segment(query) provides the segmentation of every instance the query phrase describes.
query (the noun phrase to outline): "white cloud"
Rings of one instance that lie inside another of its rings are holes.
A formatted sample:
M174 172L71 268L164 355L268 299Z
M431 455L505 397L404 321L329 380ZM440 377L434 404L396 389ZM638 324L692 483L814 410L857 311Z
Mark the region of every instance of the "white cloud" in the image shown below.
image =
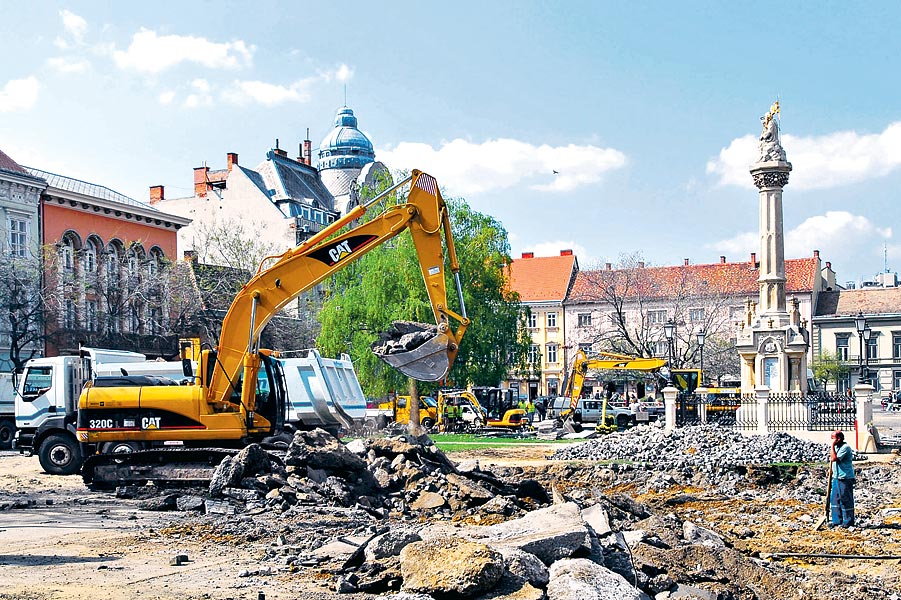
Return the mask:
M199 92L204 93L208 93L211 88L209 83L207 80L198 78L191 82L191 87L192 87Z
M572 145L554 147L547 145L535 146L525 142L509 139L496 139L477 144L460 138L444 143L437 149L428 144L404 141L395 148L377 150L377 159L398 169L419 168L432 174L454 194L464 195L508 188L517 185L527 184L539 191L567 191L599 181L606 172L621 168L627 163L623 152L610 148Z
M820 250L821 259L838 265L852 257L874 257L882 251L883 244L892 239L893 233L891 227L881 228L864 216L854 215L846 211L828 211L824 214L810 217L793 229L785 232L785 257L805 257L812 256L814 250ZM751 252L759 252L759 234L755 232L745 232L728 239L709 244L708 247L722 252L733 257L749 256ZM852 273L840 274L840 277L861 275L856 271ZM855 269L864 268L864 265L853 265ZM875 269L875 263L869 267Z
M837 132L822 136L801 137L789 135L782 135L782 143L793 166L790 182L794 189L822 189L840 186L884 176L901 168L901 122L894 122L878 134L861 134L854 131ZM720 185L736 185L753 188L749 167L756 160L758 153L758 141L752 134L732 140L728 147L722 149L717 157L707 163L707 173L715 175Z
M158 36L156 32L142 28L139 32L134 34L130 45L126 51L113 51L113 57L119 68L149 73L158 73L184 62L193 62L210 68L225 69L241 68L252 64L252 58L255 47L240 40L224 43L216 43L201 37L172 35Z
M198 93L194 94L190 94L185 98L184 106L188 108L206 107L212 105L212 98L210 95L203 93Z
M90 64L87 60L79 58L61 57L50 57L47 61L48 66L61 73L81 73L86 71L90 68Z
M223 94L225 100L237 105L244 105L254 102L267 106L272 106L288 102L307 102L311 96L308 89L313 79L304 79L285 86L259 81L235 81L232 88Z
M174 99L176 95L176 91L166 91L159 94L158 99L160 104L167 105L171 104Z
M0 112L12 112L31 108L37 102L39 89L40 85L36 77L30 76L24 79L14 80L8 81L0 92Z
M339 81L345 82L351 79L354 73L353 69L352 69L345 64L341 64L340 66L334 74L335 79Z
M64 28L73 38L77 43L82 44L88 25L86 20L80 16L75 14L68 10L64 9L59 12L59 13L62 18Z

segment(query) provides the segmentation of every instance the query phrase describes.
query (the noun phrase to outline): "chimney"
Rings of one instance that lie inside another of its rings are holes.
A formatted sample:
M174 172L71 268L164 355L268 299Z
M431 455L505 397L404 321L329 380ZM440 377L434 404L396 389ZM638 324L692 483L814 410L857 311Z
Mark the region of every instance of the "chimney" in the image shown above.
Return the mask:
M206 197L208 190L212 188L209 182L209 177L208 176L209 168L205 163L203 167L194 167L194 192L196 196L202 197Z
M752 267L756 266L757 262L756 257L756 253L752 252L750 261L752 265Z
M820 255L820 254L819 250L814 250L813 253L814 258L815 258L819 259Z
M606 262L608 263L605 263L605 270L609 271L612 269L612 265L610 262Z
M827 261L826 264L826 268L831 270L831 262Z
M229 173L232 169L232 167L238 165L238 154L230 151L227 155L227 166Z
M309 128L307 128L306 138L303 143L303 153L304 161L303 161L306 165L311 166L311 152L312 154L311 145L311 141L309 138Z
M645 268L645 262L643 261L639 261L638 264L638 268Z
M684 266L689 266L689 258L684 258Z
M197 256L196 251L192 250L185 250L184 253L184 259L185 261L196 262L197 258Z
M279 148L279 140L280 139L276 138L276 146L274 150L275 154L285 158L287 157L287 153L286 151Z
M164 185L156 185L150 187L150 204L155 205L161 201L165 200L164 193Z
M560 256L571 256L573 255L573 251L570 249L560 250Z
M720 263L725 264L726 262L726 256L722 255L720 257Z
M521 257L523 258L521 259L527 259L534 258L534 252L523 252Z

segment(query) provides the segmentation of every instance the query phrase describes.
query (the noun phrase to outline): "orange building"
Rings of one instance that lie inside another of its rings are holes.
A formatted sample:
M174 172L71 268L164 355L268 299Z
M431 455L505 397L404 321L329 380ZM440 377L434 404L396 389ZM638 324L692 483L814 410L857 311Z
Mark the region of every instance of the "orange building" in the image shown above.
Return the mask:
M80 344L138 351L153 356L165 355L174 350L174 343L165 334L170 331L169 290L165 275L170 265L176 262L177 231L190 223L190 219L168 214L102 186L30 168L30 173L47 181L48 185L41 198L41 236L45 254L49 286L56 286L46 324L47 337L46 350L47 356L75 352Z

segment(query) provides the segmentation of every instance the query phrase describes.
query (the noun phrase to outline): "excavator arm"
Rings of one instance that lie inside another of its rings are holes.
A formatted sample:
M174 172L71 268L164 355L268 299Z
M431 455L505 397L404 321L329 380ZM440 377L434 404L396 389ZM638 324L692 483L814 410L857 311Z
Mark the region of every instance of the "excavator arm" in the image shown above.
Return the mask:
M455 250L447 207L441 196L436 179L415 169L410 177L365 204L356 207L346 215L302 244L276 257L274 265L259 270L237 295L223 321L219 347L213 359L212 373L207 392L207 403L223 406L231 405L239 373L243 371L242 401L247 411L252 411L256 380L260 365L258 345L260 334L271 318L298 296L373 249L409 229L411 233L439 334L419 348L382 358L407 375L421 380L435 381L445 377L453 363L468 324L459 277L459 266ZM338 235L340 230L363 216L369 208L409 181L411 185L407 202L390 207L371 220ZM461 315L448 308L445 278L445 259L442 242L446 245L451 270L454 275ZM451 318L459 324L455 332L451 327Z

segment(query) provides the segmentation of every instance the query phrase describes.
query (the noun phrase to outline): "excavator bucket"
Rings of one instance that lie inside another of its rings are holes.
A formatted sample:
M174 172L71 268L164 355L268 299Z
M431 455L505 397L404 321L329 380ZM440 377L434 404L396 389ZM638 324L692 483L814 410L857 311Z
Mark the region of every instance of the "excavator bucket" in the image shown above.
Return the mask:
M448 373L450 366L448 354L449 338L445 333L439 333L438 328L434 325L402 321L396 321L391 330L380 335L380 340L372 345L372 351L384 361L407 376L420 381L437 381L443 379Z

